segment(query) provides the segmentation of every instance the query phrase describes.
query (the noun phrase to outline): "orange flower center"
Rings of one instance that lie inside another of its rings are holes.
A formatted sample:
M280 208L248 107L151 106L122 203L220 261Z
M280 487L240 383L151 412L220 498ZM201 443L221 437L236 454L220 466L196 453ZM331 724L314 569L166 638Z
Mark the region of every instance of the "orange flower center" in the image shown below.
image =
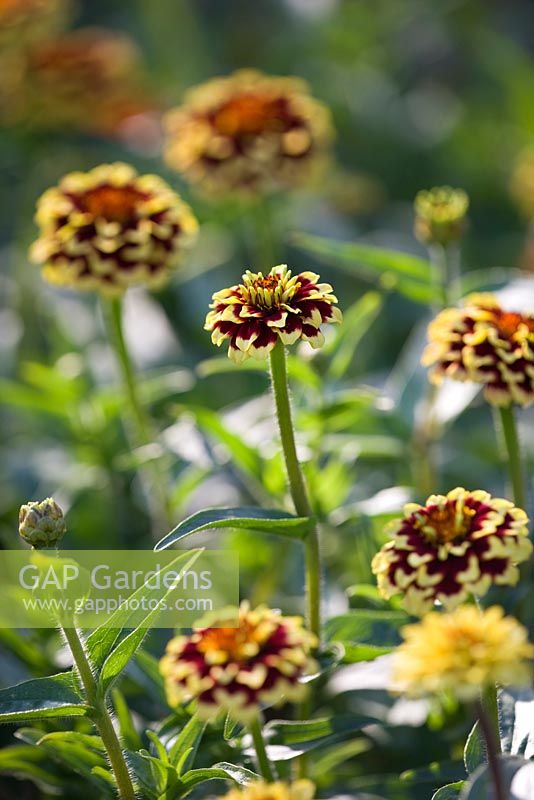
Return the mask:
M534 317L528 317L516 312L502 312L499 316L497 323L498 328L500 332L506 339L513 339L520 325L526 325L530 332L534 333Z
M124 223L134 217L139 203L145 199L145 195L136 189L130 186L119 187L105 185L89 190L82 199L82 209L95 217L101 217L108 221Z
M465 506L459 507L455 504L449 504L442 508L438 508L434 509L424 517L420 524L426 534L431 536L431 538L440 544L445 544L463 538L469 532L472 518L475 514L475 510Z
M247 93L233 98L223 105L217 112L214 119L215 126L222 135L231 136L242 134L250 134L255 135L259 134L271 123L277 119L277 104L275 100L269 97L251 93Z
M239 628L213 628L204 632L200 641L197 646L199 651L206 654L211 653L218 653L225 656L224 661L245 661L250 655L249 651L250 645L261 645L266 639L265 632L242 619Z

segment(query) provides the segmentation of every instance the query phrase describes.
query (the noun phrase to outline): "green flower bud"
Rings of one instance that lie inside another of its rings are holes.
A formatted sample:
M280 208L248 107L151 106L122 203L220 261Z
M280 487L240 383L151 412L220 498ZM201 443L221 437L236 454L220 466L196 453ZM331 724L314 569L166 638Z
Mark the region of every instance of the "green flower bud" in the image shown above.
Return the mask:
M62 510L52 498L47 498L40 502L32 501L21 506L19 514L19 533L22 539L35 549L53 548L57 546L66 532L66 526Z
M465 229L467 212L469 207L469 198L465 191L445 186L421 191L417 194L414 202L415 216L414 232L417 239L428 245L433 245L437 244L445 246L454 241L460 239Z

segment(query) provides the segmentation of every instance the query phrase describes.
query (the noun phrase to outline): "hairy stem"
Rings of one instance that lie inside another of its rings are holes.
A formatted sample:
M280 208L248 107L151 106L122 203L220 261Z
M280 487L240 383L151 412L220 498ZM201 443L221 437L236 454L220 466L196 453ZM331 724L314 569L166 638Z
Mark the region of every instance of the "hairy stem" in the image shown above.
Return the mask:
M501 765L499 761L500 745L496 691L493 686L477 704L477 711L480 724L485 741L489 767L491 774L495 792L495 800L508 800L504 786L502 775Z
M514 410L511 404L507 406L499 408L500 428L505 451L511 485L516 506L525 509L526 497L522 466L521 455Z
M127 428L133 445L138 448L153 444L154 437L150 420L139 397L135 372L123 332L122 313L122 302L119 298L103 302L103 313L109 340L114 348L120 370L127 407ZM168 530L172 525L167 494L167 484L165 472L157 461L151 459L139 472L145 491L155 531L161 533L161 529Z
M135 793L133 785L123 753L121 744L116 733L104 699L100 696L95 678L78 632L75 628L64 627L62 631L69 646L88 702L93 707L92 719L100 734L107 753L116 780L119 796L123 800L135 800Z
M249 725L249 730L251 734L257 758L259 771L266 782L273 782L275 779L274 770L268 758L261 730L260 718L258 715Z
M285 350L283 344L279 341L271 352L270 358L272 385L289 487L296 513L300 516L313 518L313 514L300 464L297 455L289 394ZM305 541L307 616L309 628L319 639L321 631L320 615L321 597L321 569L318 530L315 524L311 526Z

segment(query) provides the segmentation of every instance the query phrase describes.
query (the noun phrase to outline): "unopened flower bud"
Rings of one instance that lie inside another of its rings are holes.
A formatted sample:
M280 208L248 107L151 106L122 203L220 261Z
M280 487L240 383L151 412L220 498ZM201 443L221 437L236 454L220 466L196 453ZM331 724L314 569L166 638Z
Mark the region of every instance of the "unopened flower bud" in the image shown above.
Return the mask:
M52 498L47 498L42 501L31 501L21 506L19 514L19 533L22 539L35 549L53 548L57 546L66 532L66 526L62 510Z
M469 206L469 198L465 191L444 186L418 192L414 202L415 217L414 232L417 239L427 245L446 245L461 238L466 227L466 217Z

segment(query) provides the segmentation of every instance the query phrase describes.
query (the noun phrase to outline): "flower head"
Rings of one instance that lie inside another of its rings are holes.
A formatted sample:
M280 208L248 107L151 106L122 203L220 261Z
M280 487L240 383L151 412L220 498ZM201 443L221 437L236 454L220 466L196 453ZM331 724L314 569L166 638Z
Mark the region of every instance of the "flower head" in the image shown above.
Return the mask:
M464 231L467 211L469 206L469 199L465 191L444 186L418 192L414 201L415 217L414 231L417 238L425 244L437 244L446 245L455 240L459 239Z
M446 308L430 324L428 329L429 343L423 355L422 364L432 367L430 378L436 384L446 377L461 381L472 381L485 385L484 395L490 404L501 406L517 403L526 407L534 402L534 315L503 310L492 294L476 294L466 297L462 308Z
M502 608L495 606L481 612L475 605L465 605L448 614L436 612L429 613L417 624L406 626L402 631L405 640L395 654L394 679L399 689L415 696L451 692L463 700L474 700L479 694L481 689L497 683L502 685L521 686L528 684L532 677L532 669L529 661L534 658L534 646L528 642L528 631L512 617L505 617Z
M36 549L52 548L57 546L66 532L66 526L62 510L52 498L47 498L41 502L31 501L21 506L19 514L19 533L22 539Z
M69 15L70 4L69 0L0 0L0 46L5 47L12 46L18 50L48 37L63 27Z
M450 610L464 601L471 595L483 596L493 584L502 585L515 584L520 576L516 565L527 559L533 550L528 535L528 520L525 512L504 499L496 498L481 490L470 492L458 487L447 494L429 496L425 506L411 504L405 505L403 518L393 521L391 531L393 537L373 559L372 565L381 593L387 598L399 593L404 594L404 605L411 614L422 615L438 601Z
M301 779L289 784L284 782L279 781L272 783L267 783L263 781L255 781L243 787L233 788L224 796L223 800L312 800L315 793L315 787L313 783L306 779Z
M45 192L38 202L36 220L42 234L32 247L31 256L34 261L43 264L43 278L54 284L99 291L111 295L118 295L131 285L141 284L157 289L168 280L170 268L194 239L197 229L197 222L190 209L162 179L154 175L138 176L133 167L122 163L99 165L87 173L77 172L64 176L58 185Z
M190 181L210 193L242 192L249 193L263 192L274 188L292 186L308 178L323 158L332 135L329 111L309 95L307 85L299 79L267 76L252 70L241 70L227 77L214 79L189 91L182 106L169 112L166 119L167 141L165 155L170 166L183 174Z
M337 300L329 284L318 283L320 276L311 272L304 272L293 276L285 264L272 268L268 274L247 272L242 276L242 283L215 293L206 320L205 329L212 332L212 342L218 346L227 340L229 345L228 356L238 364L249 357L264 359L279 340L286 345L293 344L299 339L309 342L313 348L321 347L325 340L320 328L323 323L341 321L342 315L336 306Z
M315 664L308 653L316 643L315 637L304 629L300 618L284 617L263 606L251 611L246 603L231 611L231 616L214 619L211 624L233 624L234 627L207 627L198 629L188 636L179 636L171 640L159 667L165 680L168 698L171 705L197 698L199 714L207 718L214 717L222 708L236 719L249 720L258 714L261 704L274 704L284 701L296 702L304 696L306 687L301 681L304 675L314 670Z
M102 135L114 135L128 118L154 109L154 102L149 100L142 79L141 57L136 46L128 36L99 28L82 28L45 41L34 47L28 54L20 82L10 104L10 115L16 119L22 119L35 128L74 129Z

